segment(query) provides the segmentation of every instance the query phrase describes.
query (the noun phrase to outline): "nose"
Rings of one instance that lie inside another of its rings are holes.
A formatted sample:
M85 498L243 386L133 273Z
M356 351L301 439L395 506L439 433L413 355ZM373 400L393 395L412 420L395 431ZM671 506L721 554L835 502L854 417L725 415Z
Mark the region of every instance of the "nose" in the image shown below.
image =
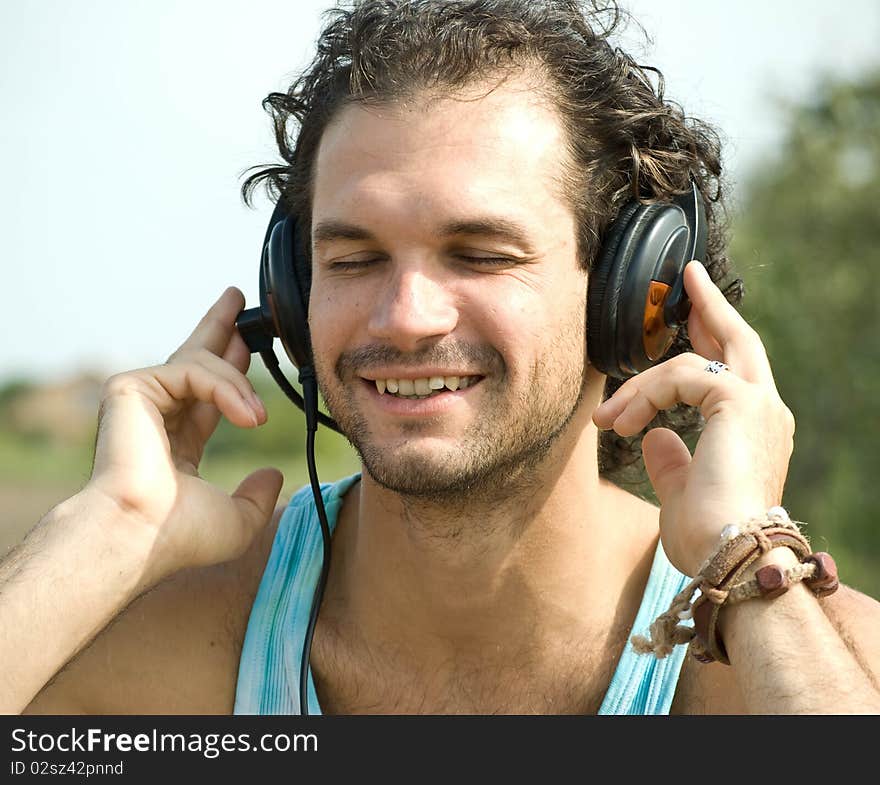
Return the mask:
M394 345L402 351L414 351L420 348L424 342L449 334L455 327L458 321L458 311L452 294L442 281L431 277L426 270L420 269L396 269L383 288L372 310L368 328L372 336Z

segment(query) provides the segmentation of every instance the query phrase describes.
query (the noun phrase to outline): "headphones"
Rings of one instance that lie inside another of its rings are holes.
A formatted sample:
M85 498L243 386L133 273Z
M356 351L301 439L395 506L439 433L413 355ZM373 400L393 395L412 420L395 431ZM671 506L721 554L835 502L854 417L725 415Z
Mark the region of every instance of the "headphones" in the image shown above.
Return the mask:
M587 344L589 361L602 373L624 380L661 360L691 309L683 284L683 268L691 259L703 259L706 245L706 214L703 199L692 179L691 191L668 202L646 204L633 200L624 206L608 229L596 264L589 277L587 308ZM235 323L252 353L271 352L273 338L278 337L290 361L300 370L312 367L312 352L307 316L311 275L303 236L296 219L279 199L264 237L259 279L260 307L242 311ZM318 421L338 431L335 421L318 412Z
M691 309L683 284L683 268L691 259L703 259L706 245L706 216L704 203L692 177L690 192L665 203L643 204L634 200L625 205L608 229L598 260L589 277L587 304L587 345L590 362L601 372L624 380L661 360ZM304 234L284 203L279 199L264 237L259 276L260 307L243 310L236 319L236 327L252 353L259 353L272 376L291 401L306 413L306 454L310 483L323 536L323 565L314 594L302 651L299 692L301 714L308 715L308 681L311 642L329 572L331 537L314 458L315 433L319 422L340 433L337 422L318 410L318 396L307 316L311 275ZM281 372L272 346L276 336L299 373L302 398Z

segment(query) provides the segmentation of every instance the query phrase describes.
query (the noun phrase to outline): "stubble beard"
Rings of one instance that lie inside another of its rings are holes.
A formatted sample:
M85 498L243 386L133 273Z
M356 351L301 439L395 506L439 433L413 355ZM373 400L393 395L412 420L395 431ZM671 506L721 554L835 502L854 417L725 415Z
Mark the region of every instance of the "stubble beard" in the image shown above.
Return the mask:
M513 497L536 491L543 482L537 471L569 424L581 403L587 364L583 325L562 335L557 334L543 355L533 363L525 387L512 395L508 392L506 367L498 351L481 346L478 353L484 359L491 354L493 371L479 383L483 389L473 391L482 397L481 417L469 426L451 450L420 452L417 444L420 432L435 425L430 420L410 425L414 439L392 447L378 443L354 398L352 381L344 382L346 366L358 365L344 354L336 365L335 385L326 384L327 370L316 363L316 373L327 407L360 457L365 471L381 486L401 496L405 504L435 507L449 510L511 501ZM474 354L466 346L462 356L466 359ZM382 360L387 352L376 349ZM437 352L429 352L430 358L437 358Z

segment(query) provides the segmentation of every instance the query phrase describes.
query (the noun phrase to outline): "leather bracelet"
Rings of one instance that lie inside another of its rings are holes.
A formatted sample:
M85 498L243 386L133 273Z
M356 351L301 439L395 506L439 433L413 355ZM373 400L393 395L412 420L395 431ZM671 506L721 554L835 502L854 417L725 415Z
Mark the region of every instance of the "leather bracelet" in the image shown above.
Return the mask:
M799 522L791 520L784 508L777 506L769 509L764 517L752 518L742 524L732 524L724 528L718 548L701 565L695 577L673 597L669 607L651 623L648 635L636 634L631 637L632 648L639 653L651 653L659 659L668 656L677 645L689 644L691 654L699 661L729 663L726 650L716 627L721 606L759 597L771 599L785 593L793 582L803 581L817 597L827 596L838 589L837 567L828 553L811 553L809 543L799 529ZM788 547L796 554L799 564L787 570L771 564L757 570L751 580L738 582L744 572L761 556L776 547ZM692 619L693 625L681 624Z
M740 583L734 583L737 577L752 563L767 551L755 551L745 562L743 566L730 573L719 588L724 593L717 595L720 601L702 597L695 602L693 608L694 629L695 635L691 643L691 653L699 662L708 663L715 661L730 665L724 644L717 630L718 616L723 605L729 605L755 598L773 599L787 592L793 583L802 580L817 598L827 596L837 591L839 583L836 565L832 557L824 552L803 554L802 550L785 542L784 538L774 535L770 537L774 547L791 547L801 562L796 566L785 570L777 565L767 565L759 569L751 580Z

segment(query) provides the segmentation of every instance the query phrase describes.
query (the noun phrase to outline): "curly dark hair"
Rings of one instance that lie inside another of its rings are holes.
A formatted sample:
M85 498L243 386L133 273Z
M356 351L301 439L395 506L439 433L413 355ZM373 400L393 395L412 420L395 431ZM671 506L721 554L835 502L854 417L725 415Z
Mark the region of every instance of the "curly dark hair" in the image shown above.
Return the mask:
M271 115L283 164L255 167L242 186L242 196L249 206L260 183L298 215L307 237L311 226L311 199L315 157L324 129L348 103L381 104L404 100L420 94L446 95L490 77L502 77L516 72L537 74L567 133L568 145L564 190L579 224L577 247L582 265L591 270L607 227L628 200L659 201L690 190L692 176L707 203L708 239L705 266L730 303L740 305L743 282L734 276L727 255L727 215L723 203L719 136L707 123L685 116L680 105L664 99L664 79L658 69L638 64L610 40L628 15L615 4L572 0L363 0L325 12L328 20L319 37L314 60L285 93L271 93L262 104ZM641 438L650 427L672 427L692 449L704 423L697 409L681 404L660 414L639 434L625 439L610 431L600 433L599 470L605 477L639 495L652 496L641 461ZM664 357L692 350L685 326ZM608 376L604 396L609 397L622 383ZM656 88L648 73L656 75Z

